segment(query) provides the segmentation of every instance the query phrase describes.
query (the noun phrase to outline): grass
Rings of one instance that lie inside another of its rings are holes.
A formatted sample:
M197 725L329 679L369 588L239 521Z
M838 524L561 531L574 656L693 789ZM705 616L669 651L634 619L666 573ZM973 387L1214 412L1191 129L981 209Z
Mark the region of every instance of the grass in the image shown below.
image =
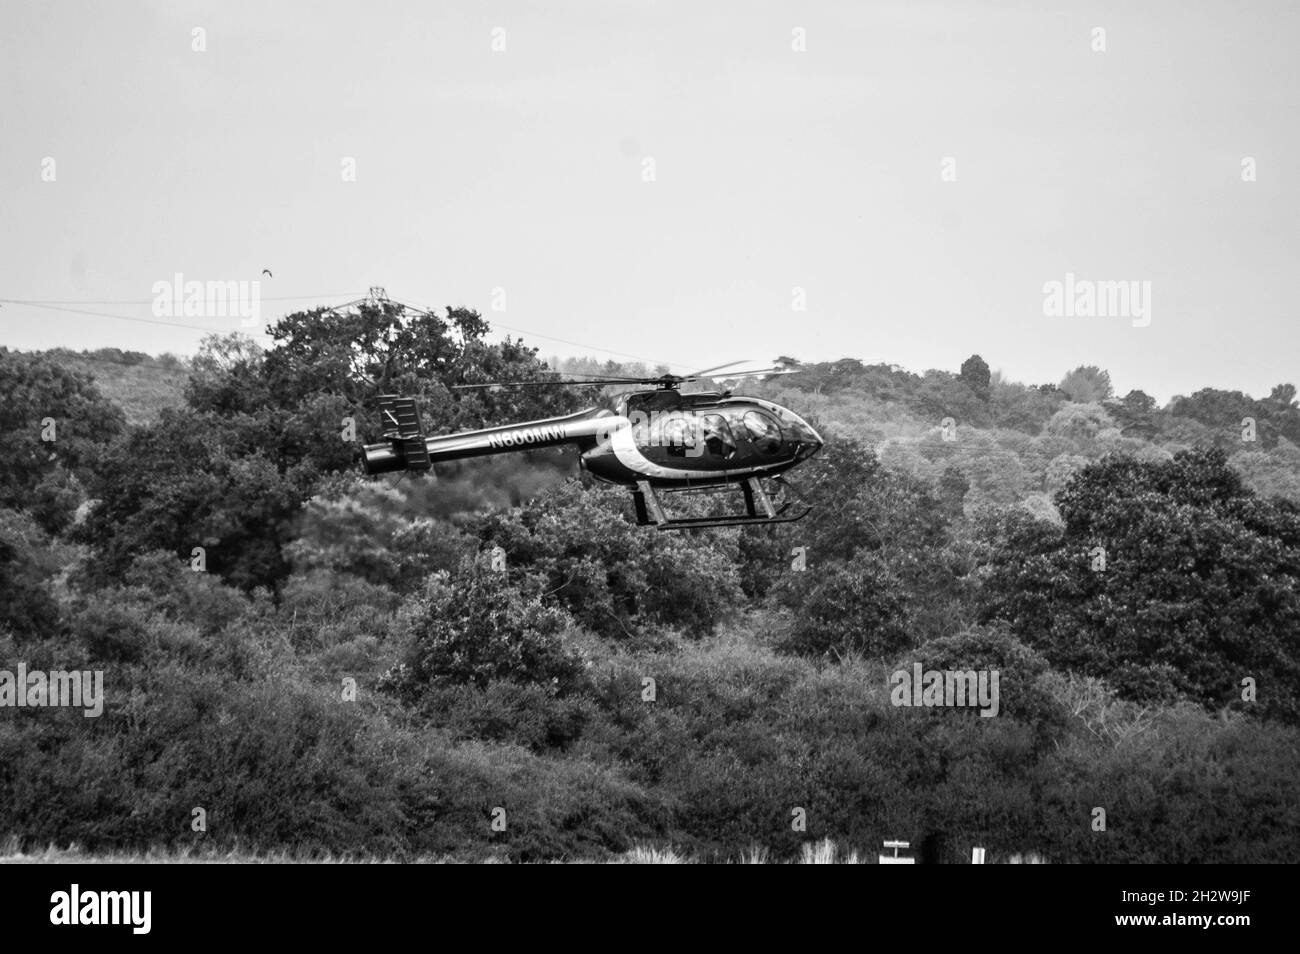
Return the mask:
M56 864L60 863L97 864L377 864L399 863L397 859L333 854L304 856L288 852L261 853L239 849L217 850L198 847L175 850L152 850L145 852L85 853L76 844L63 848L51 845L43 849L25 851L16 839L11 838L0 844L0 864ZM873 864L870 857L861 857L856 850L842 848L830 839L803 844L800 856L787 862L773 858L766 847L755 846L743 851L730 863L751 864ZM701 861L671 846L639 845L624 854L604 859L577 859L568 863L645 864L695 864ZM409 863L428 864L463 863L467 860L448 856L410 858ZM1038 864L1047 863L1040 855L1032 854L1016 854L1004 860L1009 864ZM498 857L473 859L477 863L504 863Z

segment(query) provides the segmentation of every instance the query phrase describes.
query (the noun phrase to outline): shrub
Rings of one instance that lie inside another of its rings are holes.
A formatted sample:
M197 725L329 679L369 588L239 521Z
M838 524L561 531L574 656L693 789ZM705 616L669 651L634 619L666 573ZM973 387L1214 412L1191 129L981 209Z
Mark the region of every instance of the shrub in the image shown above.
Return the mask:
M1059 705L1042 680L1048 671L1047 662L1042 656L998 627L976 627L952 635L928 641L897 663L902 668L913 662L921 662L922 670L999 671L999 715L1017 718L1041 731L1051 731L1059 727Z
M839 655L856 652L878 657L892 654L910 642L905 623L906 594L901 581L876 553L861 553L851 561L834 563L803 574L790 574L777 588L778 597L798 612L792 631L780 647L789 652Z
M430 688L421 699L420 710L430 725L445 730L455 740L478 740L518 745L534 751L563 750L579 738L591 715L589 700L579 696L558 696L545 684L521 684L513 681L495 680L482 689L472 685L450 685Z
M7 629L19 640L42 638L57 631L61 623L59 610L49 586L49 581L56 571L56 559L47 536L31 516L7 510L0 510L0 631Z
M473 531L489 546L501 546L511 575L543 580L548 601L559 605L589 629L613 640L639 636L648 626L679 627L694 637L704 635L743 602L734 560L735 536L649 533L630 522L630 505L623 495L600 489L587 490L572 480L532 501L529 506L483 517Z
M416 618L413 645L405 661L390 674L384 685L400 694L418 696L426 686L474 684L482 689L495 680L542 684L561 695L584 685L586 662L580 653L566 644L561 635L573 622L563 610L543 606L535 580L525 593L502 573L488 567L484 562L464 561L454 576L441 571L431 577Z

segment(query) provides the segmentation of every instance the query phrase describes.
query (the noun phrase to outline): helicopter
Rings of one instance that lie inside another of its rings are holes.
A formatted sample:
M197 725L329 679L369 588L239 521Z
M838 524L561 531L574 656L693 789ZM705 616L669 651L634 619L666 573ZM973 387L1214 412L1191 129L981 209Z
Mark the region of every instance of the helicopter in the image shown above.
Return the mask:
M804 518L811 508L789 515L790 501L777 506L764 482L780 485L783 473L814 456L825 443L816 430L793 411L769 401L751 397L733 397L731 390L682 393L681 385L743 362L734 362L684 376L665 374L658 377L601 376L586 380L499 382L455 385L458 390L510 387L652 385L653 389L634 391L618 397L615 410L592 408L567 415L439 436L426 437L414 398L383 394L378 397L383 428L383 441L363 446L360 456L364 473L375 475L402 471L417 474L429 471L435 463L570 444L579 448L579 466L601 482L630 488L637 525L673 530L788 523ZM718 493L738 485L743 494L745 512L719 516L670 518L658 493ZM782 358L775 367L746 373L795 373Z

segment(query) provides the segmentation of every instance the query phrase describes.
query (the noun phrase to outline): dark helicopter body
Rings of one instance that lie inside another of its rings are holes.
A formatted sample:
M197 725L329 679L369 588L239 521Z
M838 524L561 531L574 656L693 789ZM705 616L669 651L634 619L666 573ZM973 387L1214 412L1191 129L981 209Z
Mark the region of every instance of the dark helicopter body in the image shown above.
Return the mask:
M823 444L821 436L798 415L769 401L714 392L681 394L671 382L651 391L636 392L620 398L616 411L592 409L568 415L438 437L424 437L413 400L386 396L380 399L386 426L384 442L365 446L362 459L367 474L427 470L435 463L550 446L573 445L580 451L580 466L598 480L631 488L639 524L668 529L788 522L806 515L782 516L790 503L775 509L760 480L774 478L815 454ZM730 484L739 485L745 497L746 514L721 517L674 519L665 516L655 491L719 490Z
M716 393L683 394L660 391L633 394L619 404L618 426L609 432L608 439L581 453L581 466L595 477L609 483L633 486L644 480L655 488L680 489L738 483L750 477L774 477L810 457L823 445L820 437L806 422L783 407L759 399L724 397Z

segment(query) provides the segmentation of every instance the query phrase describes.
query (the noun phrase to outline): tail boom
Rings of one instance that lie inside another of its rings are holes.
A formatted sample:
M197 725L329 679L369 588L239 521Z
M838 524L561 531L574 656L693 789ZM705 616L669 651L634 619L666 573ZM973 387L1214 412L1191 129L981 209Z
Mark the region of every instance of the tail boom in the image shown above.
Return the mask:
M362 462L365 473L372 475L408 470L423 470L435 463L562 445L594 446L609 430L612 424L605 419L615 416L609 410L591 409L570 415L437 437L425 437L407 432L400 434L386 434L384 441L363 447ZM422 460L419 454L418 442L422 442L425 453Z

